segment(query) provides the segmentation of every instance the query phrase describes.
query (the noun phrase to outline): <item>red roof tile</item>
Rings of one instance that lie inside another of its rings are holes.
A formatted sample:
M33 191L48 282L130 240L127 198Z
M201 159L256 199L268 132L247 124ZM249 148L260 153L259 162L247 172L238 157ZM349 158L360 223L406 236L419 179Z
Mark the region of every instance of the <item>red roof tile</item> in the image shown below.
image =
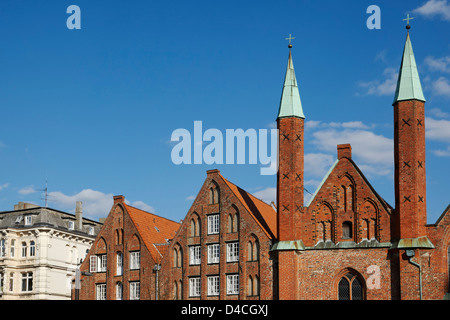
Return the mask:
M136 227L145 245L156 263L160 263L162 256L166 251L166 247L161 244L168 244L168 240L172 239L175 235L181 224L179 223L156 215L131 206L124 204L124 206Z

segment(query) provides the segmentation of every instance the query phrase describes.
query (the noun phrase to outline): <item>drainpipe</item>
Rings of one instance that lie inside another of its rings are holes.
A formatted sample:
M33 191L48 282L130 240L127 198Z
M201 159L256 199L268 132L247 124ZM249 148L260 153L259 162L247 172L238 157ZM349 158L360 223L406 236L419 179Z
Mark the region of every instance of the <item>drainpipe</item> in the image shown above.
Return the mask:
M421 265L411 259L415 256L415 250L406 250L406 254L409 259L408 258L409 263L415 266L419 269L419 282L420 296L420 300L422 300L422 274Z
M154 268L153 269L155 272L155 300L158 300L159 292L159 271L161 268L162 267L158 264L155 264Z

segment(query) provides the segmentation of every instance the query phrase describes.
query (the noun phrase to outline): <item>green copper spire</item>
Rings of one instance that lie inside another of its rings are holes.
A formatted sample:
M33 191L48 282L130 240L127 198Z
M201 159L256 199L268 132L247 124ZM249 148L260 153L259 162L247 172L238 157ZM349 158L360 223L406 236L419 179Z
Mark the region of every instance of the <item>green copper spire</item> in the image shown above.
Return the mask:
M426 101L424 97L419 76L415 59L408 31L405 45L403 55L401 66L400 68L395 96L393 104L399 101L408 100L419 100L424 102ZM409 24L407 28L409 31Z
M292 59L291 50L292 46L293 45L289 44L289 56L287 69L280 104L278 116L277 118L290 117L296 117L305 118L303 111L296 78Z

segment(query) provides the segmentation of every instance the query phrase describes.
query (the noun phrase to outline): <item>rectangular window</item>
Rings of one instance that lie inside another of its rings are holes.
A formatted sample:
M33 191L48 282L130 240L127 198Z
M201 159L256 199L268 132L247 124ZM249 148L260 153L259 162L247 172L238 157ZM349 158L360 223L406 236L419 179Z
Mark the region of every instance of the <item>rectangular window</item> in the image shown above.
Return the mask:
M194 278L190 278L189 281L189 293L190 297L196 297L200 296L201 289L200 284L200 277L196 277Z
M22 257L26 257L27 255L27 244L24 242L22 242Z
M140 300L140 282L130 282L130 300Z
M25 216L25 226L30 226L32 223L32 216L28 215L30 216Z
M6 255L6 241L5 239L1 239L0 242L0 257L5 257Z
M233 274L231 275L227 275L227 293L228 295L235 294L239 294L239 275L237 274Z
M136 251L134 252L130 252L130 269L139 269L140 267L140 251Z
M96 287L96 300L106 300L106 284L104 283L100 284L97 284Z
M231 243L227 243L227 262L235 262L239 260L239 243L237 242L233 242Z
M90 259L90 273L97 272L97 256L91 256Z
M96 256L98 257L97 272L106 272L107 268L107 255L105 254L101 255Z
M10 255L12 259L15 255L15 239L11 239Z
M70 230L74 230L74 224L75 226L74 221L69 220L68 223L68 229Z
M212 245L208 245L208 264L219 263L220 253L220 248L219 244L210 244Z
M192 246L188 249L190 249L190 265L197 265L201 264L201 246Z
M122 275L123 269L123 256L121 252L117 252L116 275Z
M217 234L219 233L219 229L220 223L219 225L220 218L219 214L215 214L213 215L209 215L208 218L208 234Z
M207 287L208 292L208 296L215 296L219 295L220 282L219 281L219 276L208 276L208 289Z
M27 272L22 274L22 292L31 292L33 288L33 273L31 272Z
M117 282L116 285L116 300L122 300L123 298L123 287L121 282Z

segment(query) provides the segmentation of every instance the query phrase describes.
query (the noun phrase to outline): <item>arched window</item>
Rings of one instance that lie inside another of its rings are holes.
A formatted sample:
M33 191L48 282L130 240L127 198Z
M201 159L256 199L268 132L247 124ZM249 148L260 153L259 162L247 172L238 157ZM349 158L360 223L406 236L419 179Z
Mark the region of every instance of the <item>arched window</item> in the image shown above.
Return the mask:
M259 294L260 286L259 281L259 277L257 276L255 276L253 280L253 294L254 296L258 296Z
M22 257L26 257L27 255L27 246L26 242L22 242Z
M122 300L123 298L123 288L122 281L121 283L120 281L116 283L116 300Z
M352 223L348 221L345 221L342 225L342 238L345 239L351 239L352 237Z
M123 256L122 252L117 252L116 259L116 275L122 275L123 271Z
M210 187L209 190L209 204L215 204L219 203L219 193L218 186L214 183L216 182L212 182Z
M248 277L247 290L247 295L249 296L253 296L253 280L251 276Z
M338 286L338 296L339 300L363 300L363 285L360 279L354 274L349 272L340 279Z
M228 233L232 233L233 231L233 218L232 214L229 214L228 217L228 229L227 227Z
M347 188L345 186L341 186L342 200L342 206L344 211L347 211Z
M36 250L35 252L36 248L35 243L34 241L30 241L30 256L35 256Z

